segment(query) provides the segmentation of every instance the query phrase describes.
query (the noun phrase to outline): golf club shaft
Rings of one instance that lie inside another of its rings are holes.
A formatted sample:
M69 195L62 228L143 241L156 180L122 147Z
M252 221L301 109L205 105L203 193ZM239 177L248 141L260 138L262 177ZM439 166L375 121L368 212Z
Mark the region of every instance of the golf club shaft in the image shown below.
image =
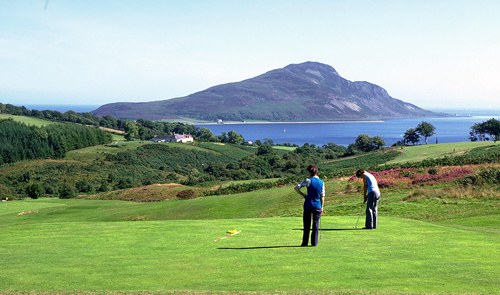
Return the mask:
M357 228L358 223L360 218L360 216L363 211L363 210L359 213L355 228Z

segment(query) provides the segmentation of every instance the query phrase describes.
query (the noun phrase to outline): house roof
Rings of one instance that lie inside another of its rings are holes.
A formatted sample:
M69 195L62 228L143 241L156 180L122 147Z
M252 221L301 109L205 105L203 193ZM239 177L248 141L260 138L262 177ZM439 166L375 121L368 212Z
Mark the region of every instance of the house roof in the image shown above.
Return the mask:
M192 138L192 135L178 134L170 134L166 135L156 135L150 140L177 140L181 139Z

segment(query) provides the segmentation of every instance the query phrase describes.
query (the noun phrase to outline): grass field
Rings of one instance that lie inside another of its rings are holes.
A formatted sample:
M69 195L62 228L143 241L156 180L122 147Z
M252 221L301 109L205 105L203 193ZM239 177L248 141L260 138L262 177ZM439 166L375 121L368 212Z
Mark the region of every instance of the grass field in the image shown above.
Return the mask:
M0 114L0 119L7 119L11 118L15 121L24 123L28 125L35 126L45 126L51 124L58 124L58 123L40 119L29 117L12 115L8 114Z
M379 206L379 227L374 231L352 229L361 215L358 226L363 227L364 209L358 183L347 187L347 180L327 182L326 211L322 219L319 247L298 247L301 241L302 198L289 186L232 195L206 197L187 200L175 200L176 192L188 188L179 185L148 187L105 193L96 197L66 200L51 198L0 202L0 294L199 294L496 294L500 294L500 195L498 187L457 188L454 184L419 187L399 187L382 190L382 200ZM466 153L473 148L494 144L490 142L406 146L402 155L394 161L405 162ZM101 159L105 153L116 153L141 146L150 142L119 142L111 145L88 148L68 153L65 160L86 162ZM168 195L168 201L148 203L93 199L98 198L128 199L133 192ZM218 242L214 240L228 235L227 230L238 229L241 233ZM248 151L227 147L237 158L244 156ZM174 146L207 150L199 146L168 144Z
M95 146L77 150L69 151L66 155L65 160L74 160L86 162L98 160L103 158L105 154L115 154L129 150L133 150L144 145L151 144L158 144L151 141L118 141L110 144ZM178 143L162 143L172 147L179 147L189 149L195 149L204 151L209 152L214 152L211 150L202 148L194 145Z
M456 199L455 203L430 200L403 201L409 192L402 190L383 191L378 230L353 230L362 207L359 193L346 193L345 182L328 182L326 214L322 219L322 232L318 247L298 247L301 240L301 198L293 192L292 186L228 196L219 196L180 201L174 200L157 203L144 203L113 201L44 199L0 203L0 244L1 254L0 290L63 293L73 290L128 293L139 291L174 294L274 294L275 290L280 290L278 294L465 294L499 294L500 250L499 200L494 198L485 202ZM241 230L240 234L215 242L233 229ZM358 226L362 227L363 217Z
M399 163L406 162L419 161L423 160L427 158L431 158L449 156L454 156L461 155L465 154L472 149L479 147L489 146L496 145L500 144L500 142L496 143L487 141L482 141L478 142L465 142L455 143L435 144L423 145L411 146L407 146L403 148L404 153L396 159L388 162L389 163Z

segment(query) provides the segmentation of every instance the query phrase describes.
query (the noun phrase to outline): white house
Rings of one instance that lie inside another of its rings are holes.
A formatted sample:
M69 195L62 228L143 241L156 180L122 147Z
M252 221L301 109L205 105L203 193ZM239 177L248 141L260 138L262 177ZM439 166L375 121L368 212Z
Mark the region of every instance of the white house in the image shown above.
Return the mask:
M171 133L173 134L165 135L156 135L149 141L160 142L178 142L182 143L189 142L193 142L194 140L192 135L188 134L189 135L181 134L177 134Z

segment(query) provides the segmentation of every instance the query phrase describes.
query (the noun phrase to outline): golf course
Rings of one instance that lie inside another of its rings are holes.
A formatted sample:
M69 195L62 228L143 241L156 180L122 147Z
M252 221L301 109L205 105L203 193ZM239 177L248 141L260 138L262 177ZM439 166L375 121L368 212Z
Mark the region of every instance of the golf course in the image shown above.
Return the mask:
M33 293L83 294L96 292L126 294L137 292L176 294L274 294L277 289L280 294L498 294L500 286L498 276L500 272L500 233L498 197L478 197L464 193L462 197L422 198L416 201L404 201L409 196L406 190L382 190L382 199L379 209L379 225L377 230L360 230L364 221L362 199L359 193L346 193L347 181L334 180L327 183L326 212L321 220L321 237L317 247L299 247L301 239L301 200L291 186L232 195L149 203L80 199L62 200L55 198L2 202L0 210L0 238L1 256L0 289L3 294L17 294L27 290ZM234 228L240 233L218 241ZM360 224L354 228L360 215Z
M500 294L500 194L499 143L486 141L396 147L344 156L334 154L340 147L261 147L215 142L202 142L190 144L155 144L145 141L125 141L121 135L113 134L113 143L76 148L55 159L20 160L0 165L0 294L346 294ZM325 209L320 221L320 238L317 247L301 247L303 200L293 189L298 180L307 177L304 167L312 162L317 163L326 186ZM377 230L364 230L365 209L362 182L352 176L357 168L369 168L378 180L381 192ZM29 122L35 126L43 126L42 122Z

